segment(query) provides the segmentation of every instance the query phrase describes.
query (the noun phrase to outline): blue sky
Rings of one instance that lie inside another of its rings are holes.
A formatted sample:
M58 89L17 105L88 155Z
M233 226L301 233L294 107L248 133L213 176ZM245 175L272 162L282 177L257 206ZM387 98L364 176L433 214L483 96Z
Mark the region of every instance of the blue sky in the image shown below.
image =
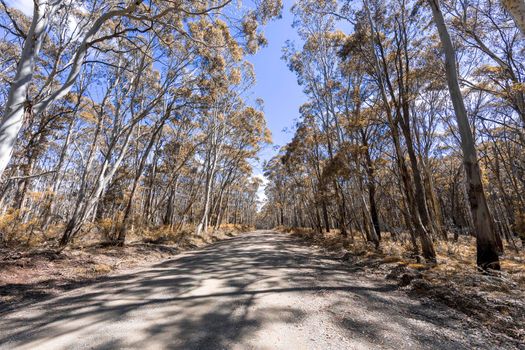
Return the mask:
M272 133L273 141L276 146L282 146L293 138L292 128L295 121L299 116L299 106L306 102L306 98L297 82L296 76L288 69L286 62L282 60L282 50L287 40L299 41L296 31L292 28L293 16L290 12L293 0L285 0L282 18L274 20L265 26L264 32L269 44L263 48L255 55L248 58L255 68L257 82L252 90L254 98L262 98L264 102L264 110L268 126ZM262 161L270 159L276 152L272 147L267 147L260 154L261 162L256 166L255 173L259 175L262 171ZM282 130L289 128L288 133Z
M289 142L293 136L293 128L294 122L299 116L299 107L306 101L306 97L302 91L302 87L298 85L296 75L290 71L282 57L282 49L288 39L299 43L300 39L292 27L293 19L290 9L293 4L294 0L283 0L282 18L274 20L265 26L264 32L268 42L267 46L260 49L257 54L247 59L254 65L257 81L253 89L253 98L262 98L264 102L264 110L268 128L271 130L274 145L266 147L259 153L260 161L253 164L254 168L254 175L263 180L263 185L258 192L259 200L264 201L266 197L263 191L267 181L262 174L263 161L268 160L277 152L276 148Z

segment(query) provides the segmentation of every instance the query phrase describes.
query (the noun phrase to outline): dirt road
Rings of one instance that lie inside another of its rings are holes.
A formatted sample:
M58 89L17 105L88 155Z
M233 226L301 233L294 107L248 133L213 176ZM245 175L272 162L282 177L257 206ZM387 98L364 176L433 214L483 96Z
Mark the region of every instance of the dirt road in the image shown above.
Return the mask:
M204 249L185 253L163 263L113 276L87 287L79 288L56 298L0 316L0 349L281 349L481 349L506 348L501 344L492 343L485 332L471 326L465 316L437 304L425 304L410 298L383 279L375 279L356 272L333 257L304 245L299 241L286 235L257 231L213 244Z

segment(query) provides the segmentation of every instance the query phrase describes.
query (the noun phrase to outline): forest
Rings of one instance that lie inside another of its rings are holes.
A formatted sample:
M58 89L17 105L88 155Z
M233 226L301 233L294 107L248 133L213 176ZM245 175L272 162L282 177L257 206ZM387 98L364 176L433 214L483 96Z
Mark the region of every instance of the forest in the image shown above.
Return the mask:
M366 292L370 282L387 295L396 289L443 304L472 318L484 333L475 342L464 326L451 326L452 312L442 324L431 321L432 334L439 334L444 327L466 337L463 346L517 348L525 338L525 62L525 2L521 0L309 0L284 1L278 0L0 0L0 299L0 314L46 299L62 296L81 285L128 268L151 267L140 286L133 278L121 289L148 301L135 307L141 311L164 282L159 271L168 266L170 277L182 275L172 286L172 304L196 297L175 288L202 288L215 298L264 294L306 292L323 290L339 309L342 291L358 294L354 287L335 285L349 277ZM298 117L287 116L289 139L281 145L273 143L269 121L284 117L265 113L266 102L253 92L258 83L253 59L272 42L264 29L281 20L284 12L294 19L280 59L295 79L307 102L297 106ZM231 318L239 304L223 306L231 312L204 315L192 329L207 329L221 339L175 345L164 342L159 348L234 348L220 327L242 328L244 324L218 322L209 328L206 322ZM70 302L80 308L94 306L103 325L115 310L93 299ZM19 347L34 348L28 332L16 333L0 321ZM11 316L22 330L38 320L45 331L57 322ZM361 310L389 308L370 291ZM316 348L298 343L284 345L278 333L267 348ZM279 318L300 313L286 308L275 317L288 326L302 317ZM304 278L311 273L333 280L326 285ZM375 348L380 337L369 336L363 348ZM420 348L429 348L416 332L404 338L414 338ZM127 341L103 348L143 347ZM68 324L50 330L59 340ZM10 348L9 338L0 335L0 349ZM172 324L185 339L184 322ZM42 348L71 348L65 342ZM279 309L272 299L264 310ZM325 329L312 324L300 330ZM109 297L114 292L95 284ZM261 293L250 290L252 284L261 287ZM435 348L449 348L434 340ZM421 313L434 309L423 304ZM254 328L266 324L257 318ZM181 308L188 313L196 304ZM403 309L406 298L395 305ZM185 253L196 260L184 261ZM71 316L66 308L62 320Z
M97 231L101 240L124 245L128 231L139 232L145 228L162 229L174 232L193 227L197 236L223 224L254 225L256 209L255 197L259 184L251 175L250 160L255 158L260 147L272 141L260 103L247 103L246 92L255 82L253 67L243 58L265 43L259 27L280 12L279 2L263 1L241 11L223 10L231 2L196 1L186 6L178 2L65 1L35 2L33 19L2 2L1 72L4 83L1 87L3 117L0 128L0 171L2 178L0 189L0 241L38 244L58 236L60 246L66 246L80 234Z
M525 245L525 214L524 210L525 176L524 137L525 115L523 36L508 12L495 1L395 1L389 2L365 0L359 9L346 1L335 5L330 1L301 1L294 5L295 27L304 42L302 48L290 42L284 50L284 57L308 96L308 102L299 107L301 115L292 141L280 149L279 153L266 164L265 173L270 182L266 189L269 200L264 209L263 218L272 226L308 227L320 233L336 229L343 237L362 238L379 248L384 237L409 241L412 255L436 263L435 241L457 241L460 236L474 236L476 241L478 266L483 269L500 269L499 258L505 248L522 252ZM353 28L350 32L342 31L341 27Z

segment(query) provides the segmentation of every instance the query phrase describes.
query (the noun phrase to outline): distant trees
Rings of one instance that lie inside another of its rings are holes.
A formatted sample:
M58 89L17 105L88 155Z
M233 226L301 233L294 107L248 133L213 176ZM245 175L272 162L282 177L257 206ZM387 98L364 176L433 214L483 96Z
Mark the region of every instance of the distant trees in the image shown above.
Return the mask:
M264 208L265 217L274 224L311 227L319 231L329 227L338 229L344 235L362 231L366 240L379 247L383 231L395 237L399 231L409 231L414 254L435 262L434 239L450 239L447 232L461 233L469 230L477 237L478 265L482 268L499 268L498 257L502 250L501 238L514 245L514 236L523 235L521 226L524 158L524 133L521 106L523 97L521 78L525 71L522 62L523 37L517 28L508 26L509 17L496 1L467 2L393 0L386 2L367 0L359 4L345 1L303 1L295 4L296 27L305 43L298 50L290 43L284 52L291 70L295 72L310 100L301 108L302 117L297 126L295 136L265 168L270 182L267 188L268 202ZM296 213L310 213L307 220L278 219L293 218ZM302 201L286 200L299 195Z
M130 229L166 227L176 232L186 225L195 225L199 232L222 223L254 224L258 181L253 179L249 162L269 137L262 111L246 104L246 91L256 81L244 55L255 52L265 41L259 27L280 13L281 3L277 0L263 0L232 11L230 1L203 1L183 4L161 1L144 2L143 1L35 1L32 19L1 2L0 17L2 55L0 63L2 78L11 85L0 91L5 101L0 110L0 212L17 230L1 227L3 240L19 239L27 229L45 236L48 231L61 231L60 245L65 245L86 228L98 227L104 239L123 245Z

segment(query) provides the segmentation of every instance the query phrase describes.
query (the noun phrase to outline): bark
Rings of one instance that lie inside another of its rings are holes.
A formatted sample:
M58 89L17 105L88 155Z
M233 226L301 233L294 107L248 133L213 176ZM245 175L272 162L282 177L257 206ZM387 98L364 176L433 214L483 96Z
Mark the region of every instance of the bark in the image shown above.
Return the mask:
M110 181L114 176L127 152L130 142L132 133L134 129L131 127L126 136L122 147L117 158L112 166L109 167L110 154L112 153L112 149L110 148L107 153L108 157L107 156L98 174L95 188L89 195L87 200L79 205L70 219L60 241L60 246L63 247L69 243L73 237L77 234L88 217L92 214L101 195ZM116 147L116 142L113 142L112 146Z
M424 187L420 169L412 140L412 136L409 125L408 116L405 115L401 124L401 128L404 136L406 148L409 158L415 190L414 196L418 211L420 217L423 225L427 228L432 227L431 225L427 207Z
M53 214L55 205L55 197L58 190L62 182L63 174L61 174L61 171L66 158L69 145L71 141L73 134L72 130L75 122L75 118L73 116L68 126L64 143L61 150L58 162L55 169L55 173L52 179L53 186L51 192L51 193L46 194L45 203L44 209L41 215L42 221L42 230L45 231L51 222L51 218ZM74 109L77 110L80 103L80 95L79 97L79 101Z
M501 0L503 7L510 13L514 20L518 28L520 29L521 33L525 35L525 0Z
M468 198L476 232L477 252L477 265L483 269L500 269L499 258L498 254L502 252L502 245L494 230L494 224L488 207L482 182L481 173L474 141L458 80L458 73L456 67L455 51L440 7L439 0L428 0L433 14L433 18L438 30L445 54L445 63L448 86L454 109L460 135L464 166L468 185Z
M124 245L128 228L129 227L128 223L131 213L132 206L134 197L138 184L140 178L141 178L147 159L154 144L171 112L172 103L168 108L159 122L155 127L150 139L142 156L134 177L132 186L130 194L124 212L123 218L118 230L117 245Z
M374 224L368 207L366 201L364 197L364 193L362 190L360 195L363 207L364 216L367 228L368 227L370 227L369 234L367 235L368 240L374 244L376 249L380 248L379 247L379 236L378 238L377 233L375 230Z
M415 201L414 196L413 188L403 154L399 137L399 129L398 124L394 119L388 98L386 94L385 87L378 57L372 42L372 53L374 57L374 63L378 81L378 85L390 128L396 154L396 160L400 176L403 184L405 197L407 204L408 213L411 222L420 239L423 255L428 261L436 262L436 256L432 242L421 220L420 214ZM365 2L368 20L372 30L373 35L377 38L379 37L374 25L367 1ZM417 244L412 243L415 251L417 248Z
M10 88L3 115L0 121L0 178L11 158L17 136L23 124L24 112L32 107L27 105L27 98L29 87L31 83L35 66L35 61L41 49L44 35L47 29L49 18L52 12L53 7L49 5L47 1L35 1L32 22L26 37L13 81Z
M65 96L71 89L80 73L85 58L95 36L107 21L115 17L127 15L134 11L142 0L132 2L127 8L113 10L105 13L95 20L73 55L70 70L63 84L47 97L33 106L27 106L27 100L28 90L34 73L35 61L41 48L43 38L46 32L49 20L58 5L54 4L50 5L47 1L35 1L32 23L27 35L14 79L9 92L8 99L5 106L5 111L0 122L0 176L2 175L11 158L16 139L23 122L25 108L32 109L33 113L40 114L53 102Z
M410 113L408 91L410 80L410 69L408 51L408 40L407 36L404 12L404 7L401 12L401 21L397 20L397 24L396 40L398 48L398 54L396 55L397 67L399 74L397 81L399 94L396 104L396 112L399 117L401 130L403 134L412 172L412 177L415 191L414 196L419 214L422 222L426 229L432 229L432 224L429 215L421 173L413 141L410 120ZM392 101L395 101L393 89L390 84L390 80L388 73L387 65L384 64L387 85L390 89L392 97ZM381 51L383 59L384 60L383 52ZM401 49L403 54L401 56Z
M368 144L365 134L363 132L362 136L363 146L366 146L365 153L365 157L366 165L365 167L367 175L367 183L368 191L370 206L370 211L372 219L373 225L379 240L381 240L381 233L378 213L376 200L375 198L376 194L375 177L374 168L370 154L370 149L369 151Z
M217 162L217 155L214 151L212 158L209 162L208 168L206 172L205 190L204 199L204 206L199 224L197 226L196 231L196 235L200 236L200 234L207 233L208 223L210 204L210 200L215 174L215 170Z

